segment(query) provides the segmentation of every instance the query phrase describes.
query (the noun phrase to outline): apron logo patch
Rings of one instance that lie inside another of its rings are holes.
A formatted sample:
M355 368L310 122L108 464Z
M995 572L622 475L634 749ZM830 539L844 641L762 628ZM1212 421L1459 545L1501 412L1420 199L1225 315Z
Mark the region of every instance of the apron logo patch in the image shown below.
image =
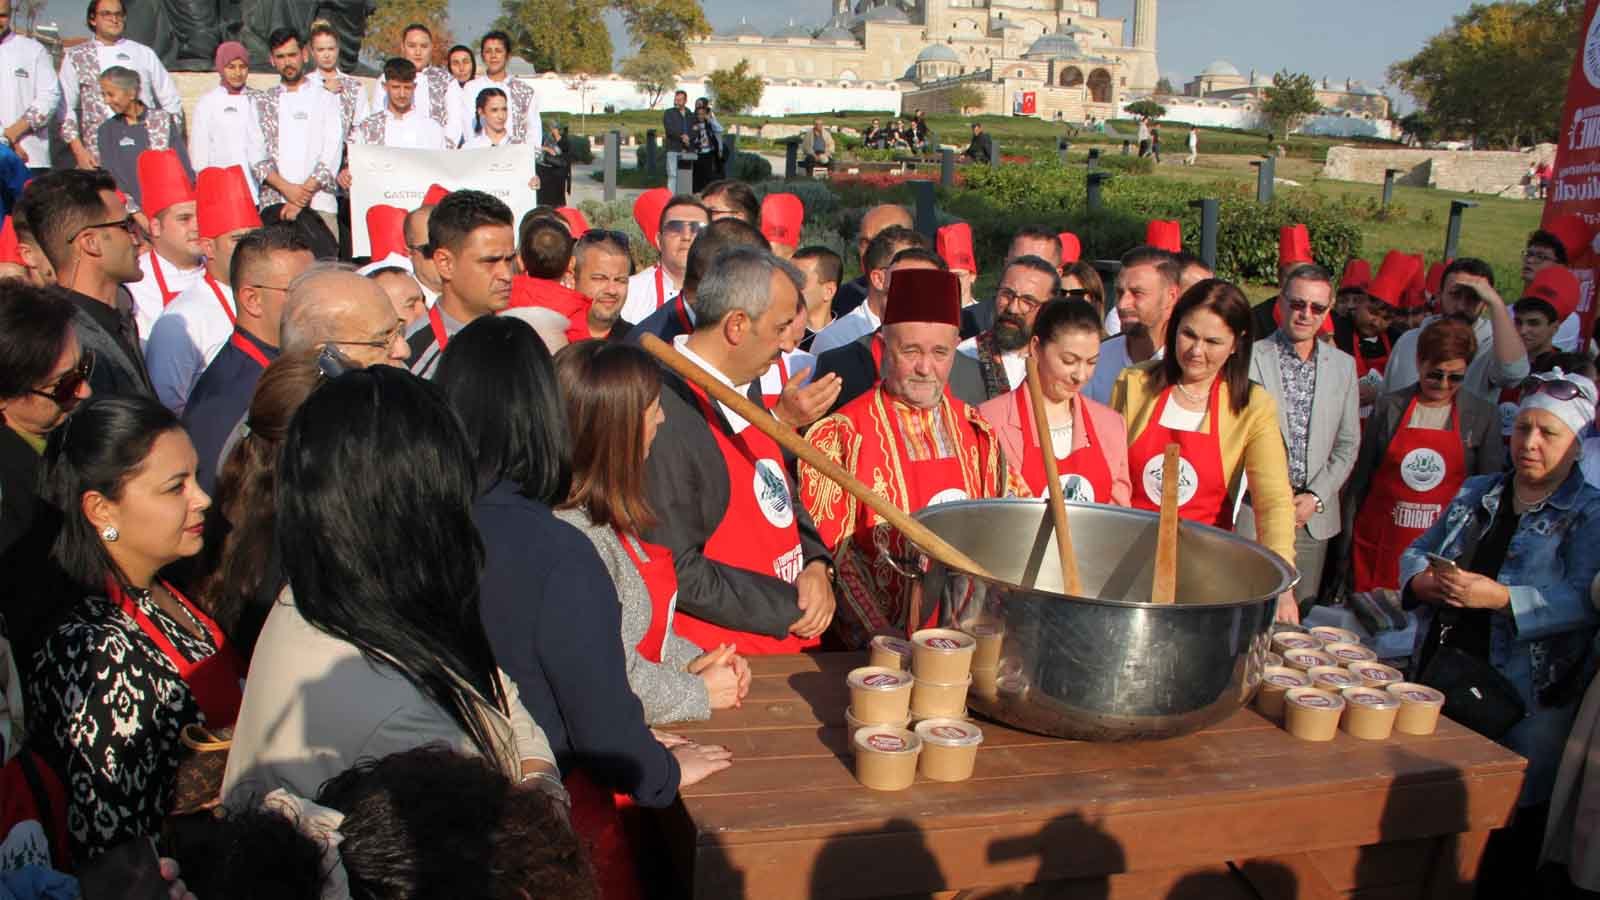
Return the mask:
M1092 483L1080 474L1074 473L1060 476L1061 486L1065 501L1070 502L1095 503L1096 499Z
M1162 471L1164 459L1163 455L1155 455L1145 464L1142 474L1142 482L1147 498L1159 508L1161 502L1162 486ZM1198 475L1191 463L1186 458L1179 456L1178 506L1182 507L1188 503L1196 493L1198 488Z
M758 505L766 519L775 527L786 528L794 523L794 514L787 484L780 467L775 461L763 458L756 461L753 478L753 489Z
M1501 433L1508 436L1511 432L1519 409L1519 404L1510 402L1503 402L1498 405L1501 425Z
M933 506L945 503L959 501L969 499L969 495L961 488L949 488L935 494L930 500L928 505Z
M1403 481L1410 489L1420 492L1430 491L1439 486L1445 478L1446 468L1443 456L1437 451L1430 448L1422 447L1408 452L1402 459L1400 473Z

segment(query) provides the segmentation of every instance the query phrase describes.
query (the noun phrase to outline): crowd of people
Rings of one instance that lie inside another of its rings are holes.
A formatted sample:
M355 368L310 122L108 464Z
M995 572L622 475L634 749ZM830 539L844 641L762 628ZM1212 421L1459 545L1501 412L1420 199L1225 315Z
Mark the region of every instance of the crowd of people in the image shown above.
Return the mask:
M1592 583L1600 569L1600 455L1594 361L1579 341L1577 259L1592 237L1579 220L1561 220L1528 238L1520 286L1502 287L1480 259L1349 261L1337 278L1314 260L1304 226L1283 229L1277 295L1257 304L1183 248L1178 222L1151 221L1144 242L1096 266L1073 234L1024 223L998 260L993 297L974 295L981 260L965 222L921 234L900 205L865 210L851 259L803 240L801 199L695 171L696 192L644 191L632 212L656 262L636 273L629 239L553 202L518 218L491 194L432 187L416 209L374 208L371 257L351 260L336 238L346 142L492 146L542 133L533 96L505 73L503 34L449 52L449 69L431 66L428 30L409 27L374 111L336 70L331 30L273 36L274 89L244 94L242 47L218 50L220 83L186 128L160 105L161 73L118 38L122 0L95 0L88 12L97 39L70 56L76 168L40 166L0 230L0 699L0 879L18 897L124 866L180 895L235 896L267 883L286 896L641 896L657 839L639 815L737 763L731 751L659 730L744 703L754 655L854 648L939 621L918 599L918 550L875 512L704 387L656 363L655 338L908 513L953 500L1042 496L1049 452L1071 501L1158 509L1165 447L1179 446L1179 514L1255 538L1300 573L1274 607L1284 622L1355 592L1419 614L1413 678L1492 697L1445 712L1530 759L1514 825L1495 837L1487 877L1522 885L1542 858L1566 866L1575 885L1600 890L1592 853L1600 780L1584 767L1600 734ZM667 132L690 153L721 126L678 96ZM1024 383L1030 357L1039 369L1050 446L1044 447ZM103 138L143 127L126 159ZM21 155L49 118L6 136Z

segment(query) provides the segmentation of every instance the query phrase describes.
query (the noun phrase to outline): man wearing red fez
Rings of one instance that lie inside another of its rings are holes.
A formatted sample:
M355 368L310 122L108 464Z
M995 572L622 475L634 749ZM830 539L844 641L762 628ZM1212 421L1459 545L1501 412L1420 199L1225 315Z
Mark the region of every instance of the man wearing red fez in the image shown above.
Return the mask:
M265 142L256 113L256 105L246 87L250 66L248 50L238 41L225 41L216 48L214 60L220 83L200 98L189 121L189 157L196 171L212 167L239 166L249 173L265 158Z
M1338 283L1335 298L1335 323L1336 342L1343 332L1344 326L1341 322L1350 316L1354 307L1371 282L1372 274L1370 265L1365 259L1353 258L1348 262Z
M798 505L777 443L697 387L665 372L659 403L663 419L646 463L645 484L659 524L643 533L644 540L669 548L679 584L678 613L673 625L680 635L707 649L731 642L741 654L790 653L817 647L835 612L828 553L804 507ZM674 337L674 348L718 380L744 395L780 356L783 338L801 312L800 275L790 264L755 246L734 246L720 251L696 287L694 331Z
M623 320L639 323L678 295L682 289L689 250L695 239L711 221L711 214L705 205L692 195L679 195L666 198L655 195L649 201L636 204L635 216L647 238L658 250L659 258L657 263L642 270L630 278L628 297L622 312ZM661 202L658 215L653 219L644 219L657 202Z
M798 246L804 217L804 204L798 196L786 193L770 193L762 200L760 218L760 230L768 240L774 254L785 259L791 258Z
M204 272L202 248L198 225L194 187L175 151L147 151L139 157L138 169L145 214L148 220L151 249L139 256L144 278L127 286L134 303L135 317L141 335L147 341L156 320L164 308L201 278Z
M480 316L496 314L509 307L517 259L512 211L499 199L479 191L463 190L450 193L434 208L428 222L428 248L442 288L438 301L428 309L427 315L412 326L406 337L411 353L408 365L413 374L431 379L449 339L462 328Z
M1279 228L1278 276L1280 284L1289 271L1300 265L1314 262L1307 228L1302 223ZM1279 296L1274 296L1252 307L1252 328L1254 341L1263 341L1281 326ZM1331 333L1332 327L1329 321L1327 330Z
M1023 256L1009 261L1002 274L995 298L996 316L991 329L960 342L958 352L976 361L982 373L987 400L1009 393L1022 384L1026 375L1025 353L1039 309L1058 294L1061 280L1058 269L1039 256Z
M884 347L882 380L872 389L813 426L806 435L812 445L907 512L954 500L1030 495L1027 486L1009 471L997 435L975 408L956 399L946 390L959 333L959 287L954 275L933 268L898 272L891 284L882 331ZM800 497L834 556L841 601L835 630L849 648L863 648L876 633L904 635L933 621L935 610L927 603L912 623L910 603L916 583L897 569L915 570L918 551L879 517L803 461L799 465Z
M239 167L203 169L197 184L197 224L206 267L200 278L165 307L152 328L146 352L150 375L160 401L181 416L196 381L229 340L236 327L237 309L230 269L234 249L240 239L262 225L250 192L247 178Z
M1339 297L1349 297L1349 313L1335 321L1335 346L1354 357L1356 370L1359 414L1363 420L1371 414L1373 402L1379 391L1394 341L1403 331L1393 327L1398 316L1403 292L1402 281L1408 281L1412 259L1392 250L1384 261L1378 277L1372 278L1370 264L1361 259L1352 260L1347 266L1339 287Z
M1472 324L1478 345L1476 356L1468 366L1463 389L1489 403L1497 401L1501 388L1518 385L1530 374L1528 357L1508 307L1494 286L1492 268L1481 260L1464 256L1454 260L1445 268L1439 297L1440 315L1458 317ZM1422 328L1439 316L1430 315L1418 326L1401 335L1395 342L1387 364L1381 393L1391 393L1418 383L1416 347ZM1419 262L1414 262L1410 274L1413 285L1424 279Z

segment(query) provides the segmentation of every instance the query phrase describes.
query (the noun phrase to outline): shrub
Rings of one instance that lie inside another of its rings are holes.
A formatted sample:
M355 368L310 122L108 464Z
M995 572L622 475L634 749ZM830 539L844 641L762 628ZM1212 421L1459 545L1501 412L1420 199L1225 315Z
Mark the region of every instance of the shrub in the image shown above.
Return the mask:
M588 136L574 134L569 137L570 157L574 164L592 164L594 160L593 148Z
M727 177L753 183L762 182L772 178L772 167L770 162L758 154L738 150L727 166Z
M602 201L588 200L579 204L579 208L592 228L618 231L628 235L631 261L634 273L654 264L658 257L657 251L646 241L642 232L634 221L632 213L632 200L620 200L607 203Z

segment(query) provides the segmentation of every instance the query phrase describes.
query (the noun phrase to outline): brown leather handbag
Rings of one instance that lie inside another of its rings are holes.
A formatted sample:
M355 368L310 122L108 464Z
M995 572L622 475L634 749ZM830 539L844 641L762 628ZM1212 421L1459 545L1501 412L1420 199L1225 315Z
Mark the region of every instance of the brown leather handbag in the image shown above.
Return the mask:
M188 724L180 732L181 748L176 775L173 803L168 815L175 817L210 811L221 804L221 789L232 738L232 730L228 728L212 730L197 724Z

